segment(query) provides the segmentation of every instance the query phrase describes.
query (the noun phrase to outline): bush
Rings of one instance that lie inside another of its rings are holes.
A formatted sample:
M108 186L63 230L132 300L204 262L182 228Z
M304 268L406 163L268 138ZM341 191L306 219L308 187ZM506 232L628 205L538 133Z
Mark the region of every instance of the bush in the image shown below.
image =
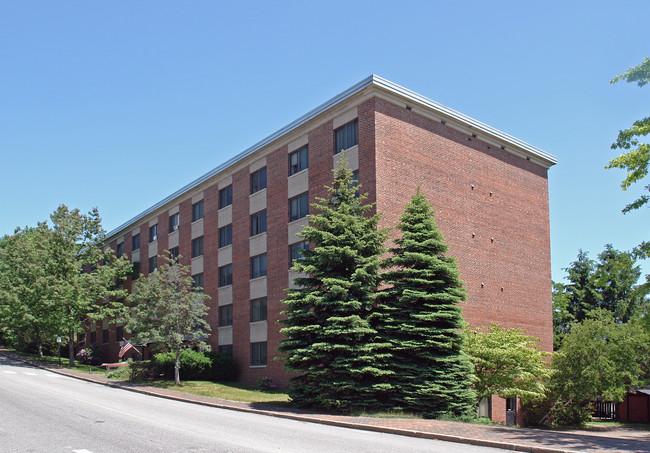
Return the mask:
M182 350L180 356L180 368L179 372L182 380L199 380L230 381L235 380L237 376L237 369L235 361L230 355L213 351L205 353L191 350ZM155 354L154 363L164 375L165 379L174 379L174 358L165 353Z
M134 381L149 380L153 379L159 374L158 367L152 360L148 360L146 361L129 361L130 381ZM173 371L173 364L172 369Z
M543 426L555 428L582 426L591 419L593 408L590 403L586 402L579 403L573 402L559 401L550 397L545 398L545 399L526 403L523 407L526 414L525 426Z
M210 380L223 382L236 380L238 373L236 362L231 355L215 351L211 351L205 354L212 360Z
M180 376L182 380L206 380L210 379L210 374L212 362L204 353L196 351L184 350L180 354ZM155 355L154 359L155 363L160 369L166 379L174 379L174 365L175 359L167 353L160 353Z

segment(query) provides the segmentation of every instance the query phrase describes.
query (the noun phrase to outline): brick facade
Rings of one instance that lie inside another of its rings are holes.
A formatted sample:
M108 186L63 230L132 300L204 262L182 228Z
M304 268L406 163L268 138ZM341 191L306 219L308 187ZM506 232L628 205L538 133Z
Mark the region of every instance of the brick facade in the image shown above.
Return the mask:
M109 234L109 244L115 249L118 242L125 241L125 251L132 259L131 234L139 227L141 273L148 274L148 256L156 249L158 254L178 242L183 263L203 273L205 292L210 295L208 320L213 329L208 341L214 349L230 343L240 370L240 380L251 383L266 375L282 386L289 379L280 362L272 360L281 338L279 321L283 308L281 301L290 281L288 246L300 240L295 235L306 219L289 222L289 198L308 189L310 204L325 193L324 186L332 183L332 170L338 158L334 153L334 130L352 119L358 122L358 144L345 152L353 170L358 170L361 185L382 216L381 227L395 227L404 207L419 186L436 210L436 220L458 262L469 296L463 305L464 315L473 327L497 322L509 327L518 327L539 338L544 349L552 350L551 281L547 169L556 162L552 156L425 99L375 77L366 84L334 99L235 159L231 165L219 168ZM301 174L288 176L288 154L307 143L310 166ZM267 299L267 322L251 323L250 299L264 294ZM267 256L267 276L250 280L250 256L263 250ZM250 238L250 215L264 207L267 214L267 231ZM265 340L268 352L266 366L251 366L251 342ZM265 166L267 174L267 189L251 195L251 173ZM226 288L218 288L219 267L232 263L233 284ZM219 327L219 306L232 302L232 326ZM201 232L204 238L204 256L191 260L191 240ZM219 210L219 190L232 183L232 206ZM219 228L232 223L232 246L219 248ZM204 203L204 219L191 224L192 204L201 198ZM169 234L169 212L179 212L179 231ZM149 226L158 221L158 240L149 245ZM493 417L501 420L500 414L504 402L494 400ZM116 346L104 353L117 354Z

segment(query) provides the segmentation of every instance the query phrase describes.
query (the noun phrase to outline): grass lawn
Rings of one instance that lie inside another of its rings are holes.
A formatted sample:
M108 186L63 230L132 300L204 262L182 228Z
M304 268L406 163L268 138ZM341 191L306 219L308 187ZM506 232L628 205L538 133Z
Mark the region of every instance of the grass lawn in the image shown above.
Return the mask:
M182 381L180 386L176 386L173 381L152 381L147 384L154 387L175 390L191 394L217 398L234 401L257 403L271 403L279 405L287 405L289 401L288 395L281 392L261 391L239 383L218 383L206 381Z
M630 423L625 423L613 421L594 421L586 423L586 429L601 430L606 430L609 428L620 428L618 427L632 428L643 431L650 431L650 424Z

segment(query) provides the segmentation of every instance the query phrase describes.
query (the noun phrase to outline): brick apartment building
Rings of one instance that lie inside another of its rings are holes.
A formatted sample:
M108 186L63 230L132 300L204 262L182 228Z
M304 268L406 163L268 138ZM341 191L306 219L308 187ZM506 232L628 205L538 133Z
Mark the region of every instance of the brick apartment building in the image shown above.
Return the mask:
M208 341L214 349L232 353L239 365L242 381L253 382L266 375L282 385L288 381L281 362L272 360L281 337L279 320L285 290L296 276L289 269L291 259L304 244L297 234L307 222L309 207L316 197L324 195L342 151L382 218L382 226L394 226L418 185L434 206L437 222L458 262L468 294L462 313L474 327L495 322L522 329L541 340L544 350L552 351L551 278L547 171L557 158L524 142L382 78L372 75L151 207L108 234L108 242L119 254L126 253L144 275L156 268L156 256L166 250L182 255L181 263L190 265L196 280L211 297L208 319L213 329ZM103 345L104 359L116 359L123 328L100 323L92 328L90 338Z

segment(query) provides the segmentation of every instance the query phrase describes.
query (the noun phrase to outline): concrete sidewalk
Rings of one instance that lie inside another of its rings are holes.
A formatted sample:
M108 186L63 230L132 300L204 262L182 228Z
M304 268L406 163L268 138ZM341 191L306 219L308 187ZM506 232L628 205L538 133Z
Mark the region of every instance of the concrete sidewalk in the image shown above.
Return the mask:
M537 430L432 420L392 418L358 417L331 415L275 406L269 404L237 402L193 395L169 389L161 389L145 385L115 381L95 375L53 366L45 366L40 363L6 351L1 353L30 364L60 374L96 383L155 396L215 407L236 410L323 424L425 438L501 448L515 451L538 452L650 452L650 431L631 428L604 428L600 430L586 431L577 430L561 431Z

